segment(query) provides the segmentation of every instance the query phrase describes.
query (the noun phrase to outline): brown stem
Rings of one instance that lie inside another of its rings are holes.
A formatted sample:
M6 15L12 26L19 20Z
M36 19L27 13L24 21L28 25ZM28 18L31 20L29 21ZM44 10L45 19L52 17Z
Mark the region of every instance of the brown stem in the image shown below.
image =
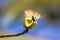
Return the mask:
M21 33L10 35L1 35L0 38L11 37L23 35L27 33L28 33L29 29L27 28Z

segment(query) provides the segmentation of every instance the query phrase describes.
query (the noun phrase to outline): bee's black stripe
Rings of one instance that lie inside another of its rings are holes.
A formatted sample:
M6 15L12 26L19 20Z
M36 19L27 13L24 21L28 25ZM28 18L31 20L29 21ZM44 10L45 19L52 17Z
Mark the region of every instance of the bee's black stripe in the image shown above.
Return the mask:
M34 17L32 15L32 20L35 21Z

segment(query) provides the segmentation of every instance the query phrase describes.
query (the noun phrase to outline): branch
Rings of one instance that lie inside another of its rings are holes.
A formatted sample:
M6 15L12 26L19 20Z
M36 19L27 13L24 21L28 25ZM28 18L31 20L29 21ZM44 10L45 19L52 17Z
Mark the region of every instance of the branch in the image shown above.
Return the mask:
M23 35L27 33L28 33L29 29L30 28L27 28L21 33L10 35L1 35L0 38L11 37L13 37Z

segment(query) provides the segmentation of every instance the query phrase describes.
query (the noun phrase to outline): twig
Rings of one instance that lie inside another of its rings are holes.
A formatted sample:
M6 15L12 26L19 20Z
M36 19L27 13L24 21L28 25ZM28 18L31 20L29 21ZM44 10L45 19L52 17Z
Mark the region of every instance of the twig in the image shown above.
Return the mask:
M10 35L1 35L0 38L11 37L13 37L23 35L27 33L28 33L29 29L27 28L21 33Z

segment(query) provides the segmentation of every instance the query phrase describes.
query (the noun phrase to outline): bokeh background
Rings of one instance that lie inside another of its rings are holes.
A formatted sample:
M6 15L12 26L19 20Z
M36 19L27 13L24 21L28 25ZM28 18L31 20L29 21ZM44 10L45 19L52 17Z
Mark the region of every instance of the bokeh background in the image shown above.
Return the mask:
M41 18L37 20L38 23L36 27L35 28L30 30L27 34L20 36L16 37L4 38L0 38L0 40L60 40L60 20L59 22L60 18L60 0L0 0L0 35L14 34L16 34L25 30L24 26L23 28L24 14L24 10L28 9L32 9L40 13L41 14Z

